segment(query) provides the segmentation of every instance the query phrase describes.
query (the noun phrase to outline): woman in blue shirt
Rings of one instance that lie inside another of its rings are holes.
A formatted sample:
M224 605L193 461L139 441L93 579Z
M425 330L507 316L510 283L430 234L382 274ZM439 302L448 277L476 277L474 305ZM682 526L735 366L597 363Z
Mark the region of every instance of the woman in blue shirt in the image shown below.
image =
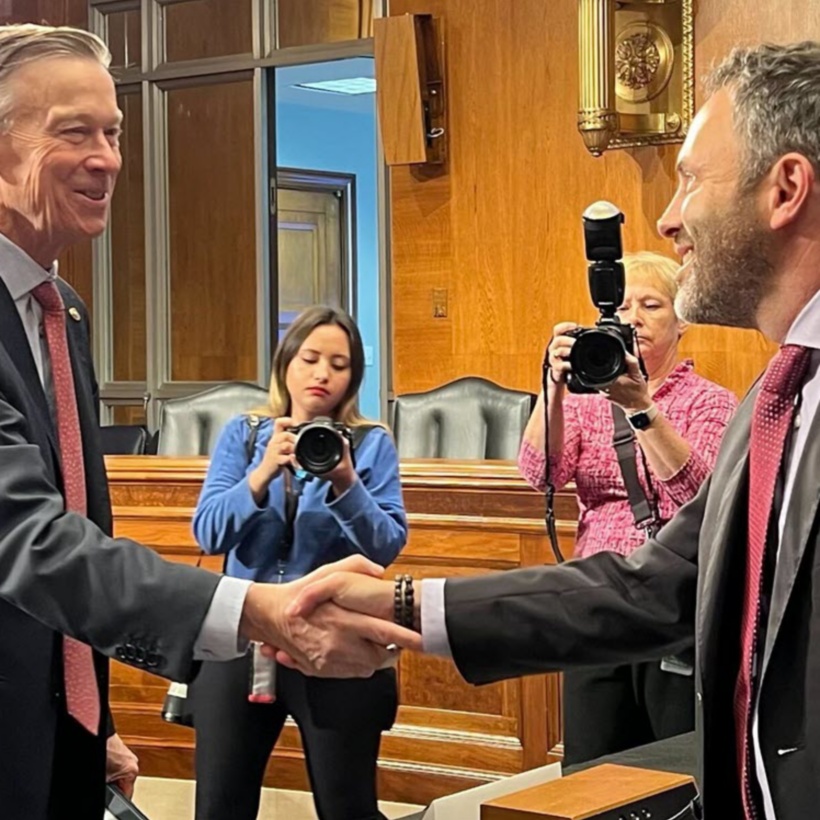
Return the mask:
M317 305L304 311L288 329L274 356L268 409L255 414L263 417L249 458L249 418L241 415L228 422L218 440L194 516L194 533L204 552L226 554L226 575L267 582L292 581L325 564L358 552L386 567L395 559L407 540L407 523L401 494L397 453L390 435L382 426L366 422L357 410L357 397L364 373L364 353L359 331L346 312ZM287 716L292 716L300 731L317 812L321 820L369 820L380 817L376 797L376 769L381 732L391 727L397 710L395 672L386 669L365 680L329 680L310 678L280 665L276 671L276 699L271 705L248 702L250 662L250 655L232 663L204 663L193 689L196 753L196 820L256 820L264 769ZM354 453L345 439L343 460L331 471L321 476L305 475L295 457L296 436L290 428L323 416L344 423L354 432ZM295 510L292 528L286 522L286 495L289 491Z

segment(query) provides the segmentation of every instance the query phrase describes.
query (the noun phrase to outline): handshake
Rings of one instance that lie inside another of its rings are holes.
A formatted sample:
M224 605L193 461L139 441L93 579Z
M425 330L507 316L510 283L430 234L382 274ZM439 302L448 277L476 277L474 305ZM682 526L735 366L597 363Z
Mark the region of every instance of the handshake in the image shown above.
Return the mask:
M393 623L394 584L383 579L384 569L359 555L322 567L301 579L287 584L253 584L248 590L240 623L240 634L244 639L265 643L264 652L279 663L312 676L345 678L369 677L377 670L395 665L400 648L422 651L422 639L419 633Z

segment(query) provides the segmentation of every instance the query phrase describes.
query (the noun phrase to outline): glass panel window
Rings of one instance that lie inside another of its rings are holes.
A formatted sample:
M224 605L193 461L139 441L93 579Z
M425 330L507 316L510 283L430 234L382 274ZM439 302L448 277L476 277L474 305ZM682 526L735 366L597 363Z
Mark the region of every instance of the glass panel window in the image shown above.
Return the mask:
M278 44L280 48L370 38L373 34L373 19L377 0L278 0Z
M121 148L123 162L112 201L111 214L111 299L113 339L113 380L118 381L146 381L146 273L145 268L143 132L142 97L140 90L131 93L119 94L119 104L124 115Z
M251 0L188 0L162 6L162 14L165 36L165 62L174 62L253 53L252 12Z
M167 90L169 193L171 379L197 381L256 380L256 274L254 200L253 86L251 77L225 82Z

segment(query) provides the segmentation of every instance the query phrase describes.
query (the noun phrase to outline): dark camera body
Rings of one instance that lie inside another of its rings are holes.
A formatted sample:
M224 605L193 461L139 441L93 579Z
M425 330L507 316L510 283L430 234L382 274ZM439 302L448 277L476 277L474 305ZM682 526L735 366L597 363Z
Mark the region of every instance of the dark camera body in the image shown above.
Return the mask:
M591 299L602 316L592 328L577 328L565 334L576 339L569 356L571 371L567 376L567 388L574 393L594 393L611 383L626 371L626 353L636 355L637 341L634 327L621 322L616 313L623 301L625 289L621 228L624 218L620 210L609 202L601 201L589 206L583 216L585 254L590 263L588 267L588 277Z
M321 476L331 472L341 461L344 456L344 442L346 438L352 450L353 444L352 432L346 425L334 421L328 417L318 417L311 421L289 428L289 432L296 434L295 457L304 470L314 475Z
M634 329L631 325L622 323L616 317L600 319L593 328L578 327L565 334L576 339L569 356L571 371L567 375L567 387L570 392L578 394L598 392L602 388L611 383L626 371L626 353L634 354L637 342Z

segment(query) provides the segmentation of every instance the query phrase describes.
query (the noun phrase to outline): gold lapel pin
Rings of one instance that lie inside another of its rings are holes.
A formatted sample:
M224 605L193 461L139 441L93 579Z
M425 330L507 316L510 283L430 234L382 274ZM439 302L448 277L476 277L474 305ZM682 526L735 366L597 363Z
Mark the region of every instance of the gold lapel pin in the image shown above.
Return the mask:
M77 308L72 306L68 309L68 313L74 321L81 321L81 316Z

